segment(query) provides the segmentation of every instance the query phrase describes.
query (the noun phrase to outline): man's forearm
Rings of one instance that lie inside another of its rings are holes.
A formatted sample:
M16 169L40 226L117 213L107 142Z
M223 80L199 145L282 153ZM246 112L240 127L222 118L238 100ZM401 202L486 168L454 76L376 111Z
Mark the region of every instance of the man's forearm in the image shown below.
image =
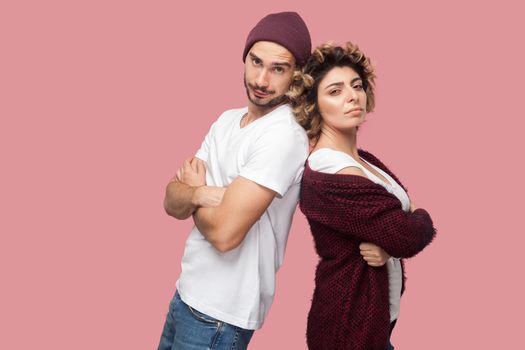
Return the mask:
M198 208L193 214L194 223L204 237L213 244L217 239L216 228L217 228L215 216L216 214L217 208Z
M194 223L206 240L210 242L215 248L221 252L226 252L238 246L244 238L246 233L235 226L231 225L220 207L206 208L200 207L193 214Z
M219 251L224 252L234 249L241 243L252 226L259 220L274 198L277 193L271 190L243 177L237 177L226 189L222 188L218 188L223 196L222 201L215 206L199 206L193 215L195 224L203 236ZM214 187L208 187L204 186L197 189L196 194L208 191Z
M167 184L164 205L167 214L181 220L185 219L191 216L197 207L194 197L197 187L190 186L181 182L173 181Z

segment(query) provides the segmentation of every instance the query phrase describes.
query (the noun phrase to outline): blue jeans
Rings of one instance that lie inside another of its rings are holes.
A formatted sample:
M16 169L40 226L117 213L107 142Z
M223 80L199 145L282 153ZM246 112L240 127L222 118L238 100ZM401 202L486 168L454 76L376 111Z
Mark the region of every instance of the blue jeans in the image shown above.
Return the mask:
M243 350L247 348L254 331L241 328L218 320L204 314L192 308L181 300L179 293L176 292L170 304L159 345L157 350Z
M397 321L397 319L393 321L392 320L390 327L390 332L388 341L387 345L386 350L394 350L394 348L390 341L391 335Z

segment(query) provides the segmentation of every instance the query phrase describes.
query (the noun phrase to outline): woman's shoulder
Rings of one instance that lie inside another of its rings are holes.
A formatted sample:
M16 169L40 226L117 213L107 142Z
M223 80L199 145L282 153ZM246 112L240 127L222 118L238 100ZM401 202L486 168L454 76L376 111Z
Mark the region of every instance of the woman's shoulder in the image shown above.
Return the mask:
M329 148L320 148L315 150L309 155L308 160L310 166L312 170L317 171L334 174L338 172L342 169L348 167L352 167L359 166L358 162L349 155L343 152L339 151Z
M346 153L342 151L337 150L330 148L325 147L313 150L309 156L309 160L313 159L316 160L320 159L340 161L350 162L354 163L358 163L353 157Z

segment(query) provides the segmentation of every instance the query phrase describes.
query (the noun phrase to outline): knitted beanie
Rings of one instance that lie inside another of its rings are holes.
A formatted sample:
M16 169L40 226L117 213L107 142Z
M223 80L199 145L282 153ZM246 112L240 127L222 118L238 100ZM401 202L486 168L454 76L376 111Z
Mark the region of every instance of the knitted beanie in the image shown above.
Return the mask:
M254 28L249 32L246 42L243 54L243 63L247 55L253 44L259 41L268 41L276 43L288 49L294 56L298 65L304 65L311 54L311 38L307 26L301 17L295 12L281 12L268 15L260 20Z

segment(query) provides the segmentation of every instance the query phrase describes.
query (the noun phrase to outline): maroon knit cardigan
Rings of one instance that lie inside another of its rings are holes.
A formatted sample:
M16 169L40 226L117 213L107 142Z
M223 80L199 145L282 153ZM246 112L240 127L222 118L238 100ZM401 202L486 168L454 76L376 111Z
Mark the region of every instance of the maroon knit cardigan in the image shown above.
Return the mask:
M348 349L385 350L390 328L388 271L386 265L379 267L369 267L360 254L359 246L360 242L371 242L381 247L392 256L402 258L414 256L430 243L436 233L430 215L423 209L418 209L411 213L403 212L400 201L383 187L362 176L324 173L313 171L307 163L303 174L300 198L300 208L308 220L320 260L316 270L315 288L307 326L307 341L309 349L320 350L339 350ZM402 186L398 179L373 155L360 149L359 156L386 172ZM403 292L405 279L403 275Z

